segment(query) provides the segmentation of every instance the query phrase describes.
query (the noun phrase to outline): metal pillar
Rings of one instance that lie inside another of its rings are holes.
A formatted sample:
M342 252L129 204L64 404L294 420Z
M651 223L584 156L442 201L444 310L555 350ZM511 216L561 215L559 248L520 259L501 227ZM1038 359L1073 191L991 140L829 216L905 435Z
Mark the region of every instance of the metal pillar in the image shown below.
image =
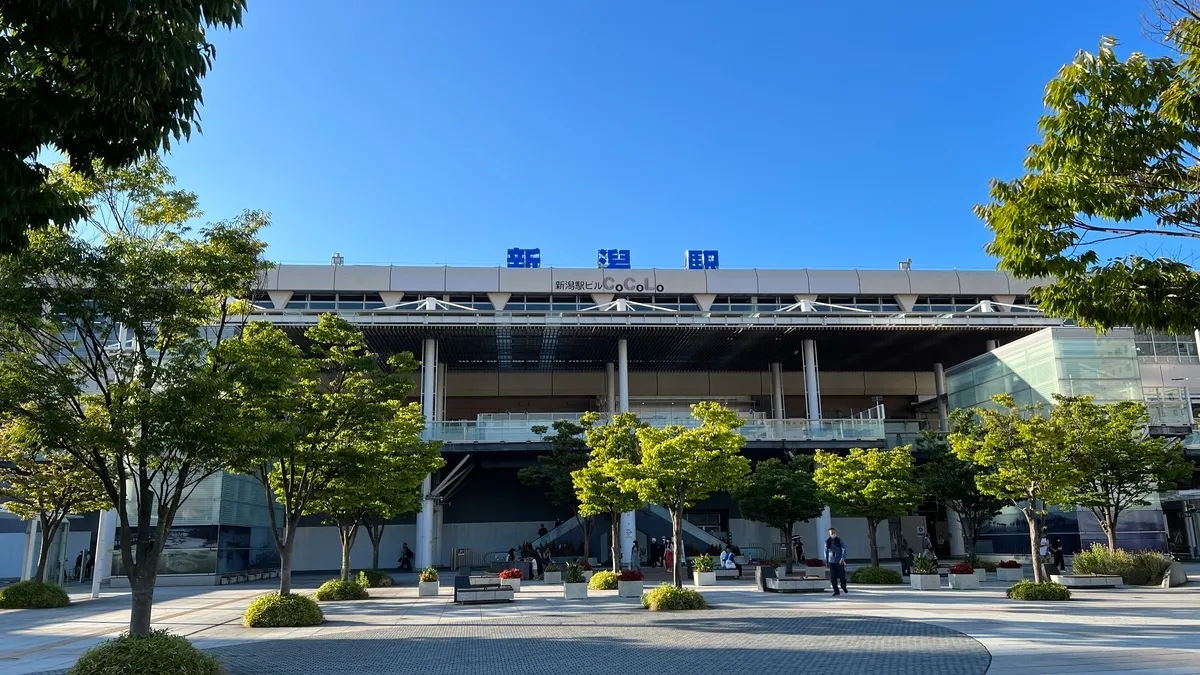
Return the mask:
M628 344L626 338L619 338L618 343L618 386L619 412L629 412ZM636 512L631 511L620 514L620 542L622 565L628 565L631 560L633 542L636 540Z
M986 341L985 346L987 352L994 351L998 346L998 340L992 339Z
M435 398L435 416L437 421L442 422L447 421L446 405L447 393L446 389L447 367L445 363L438 363L436 369Z
M814 340L804 340L802 345L805 382L805 394L808 420L815 421L821 419L821 407L816 349Z
M948 416L945 383L944 369L941 363L934 363L935 389L935 393L937 400L939 418L943 426Z
M606 366L607 409L610 415L617 413L617 402L615 366L611 361Z
M23 582L31 579L33 575L32 570L34 563L34 553L38 543L39 521L36 517L30 520L26 533L26 540L23 559L23 564L20 577Z
M783 397L782 368L780 363L771 363L770 368L772 391L772 414L774 419L781 420L785 418L785 409Z
M112 555L113 533L117 523L117 514L115 510L100 511L94 554L93 575L91 593L91 599L99 598L101 582L110 576Z
M417 569L431 566L433 562L432 547L434 532L434 501L432 497L432 473L423 478L421 490L422 498L422 507L417 516L415 560ZM437 399L437 342L433 339L425 339L422 363L422 408L427 430L431 428L437 419L436 403Z

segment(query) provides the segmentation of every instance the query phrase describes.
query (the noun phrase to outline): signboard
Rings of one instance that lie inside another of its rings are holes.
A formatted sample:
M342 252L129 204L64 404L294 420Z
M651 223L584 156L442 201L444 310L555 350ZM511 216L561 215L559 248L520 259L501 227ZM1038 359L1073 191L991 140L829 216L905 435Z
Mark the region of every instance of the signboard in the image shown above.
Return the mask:
M687 250L685 253L686 268L690 270L715 269L719 269L719 256L717 250Z
M601 269L631 269L631 258L629 249L599 249L597 252L597 267Z
M663 284L654 284L649 277L638 279L631 276L623 278L610 276L605 276L602 280L598 281L594 279L582 280L555 280L553 290L557 292L577 292L660 293L665 291Z
M541 268L540 249L511 248L507 250L507 268Z

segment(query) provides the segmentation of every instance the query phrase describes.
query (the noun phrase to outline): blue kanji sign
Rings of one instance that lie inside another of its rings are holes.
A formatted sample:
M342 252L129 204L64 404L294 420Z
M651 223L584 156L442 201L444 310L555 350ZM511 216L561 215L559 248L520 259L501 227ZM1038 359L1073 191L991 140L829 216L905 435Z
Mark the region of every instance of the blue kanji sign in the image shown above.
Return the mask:
M540 249L509 248L507 252L507 268L541 268Z
M718 251L714 250L686 250L686 261L687 269L691 270L714 269L719 269L719 258Z
M631 261L630 250L626 249L598 249L597 266L602 269L631 269Z

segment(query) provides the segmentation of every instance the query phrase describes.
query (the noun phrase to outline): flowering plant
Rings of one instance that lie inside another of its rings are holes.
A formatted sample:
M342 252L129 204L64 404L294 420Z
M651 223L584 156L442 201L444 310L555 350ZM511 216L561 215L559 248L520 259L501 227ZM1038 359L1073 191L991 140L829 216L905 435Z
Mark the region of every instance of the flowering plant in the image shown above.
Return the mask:
M428 567L421 572L419 576L419 581L424 582L435 582L439 580L438 571L432 567Z
M811 567L824 567L826 563L823 559L811 558L805 561L806 566Z
M511 568L500 571L499 576L500 579L523 579L523 574L520 569Z
M1001 568L1010 569L1018 569L1022 568L1022 564L1018 561L1014 560L1006 560L998 563L997 567Z
M950 567L949 572L950 574L961 575L967 575L974 574L975 570L972 565L965 563L959 563Z
M644 574L639 570L623 570L620 575L619 580L625 582L644 581Z

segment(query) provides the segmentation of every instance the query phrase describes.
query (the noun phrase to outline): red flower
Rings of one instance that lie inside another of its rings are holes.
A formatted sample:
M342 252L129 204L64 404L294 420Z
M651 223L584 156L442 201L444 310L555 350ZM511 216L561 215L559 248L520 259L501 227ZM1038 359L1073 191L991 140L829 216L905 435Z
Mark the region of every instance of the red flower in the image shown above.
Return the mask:
M504 579L523 579L523 573L518 569L513 568L502 570L499 574L499 578Z
M642 572L638 570L623 570L620 575L619 580L625 582L644 581L644 576Z
M966 563L959 563L950 567L949 572L956 575L967 575L976 573L974 567Z
M1008 560L1006 561L1001 561L997 566L998 568L1013 569L1018 569L1022 568L1022 564L1015 560Z

